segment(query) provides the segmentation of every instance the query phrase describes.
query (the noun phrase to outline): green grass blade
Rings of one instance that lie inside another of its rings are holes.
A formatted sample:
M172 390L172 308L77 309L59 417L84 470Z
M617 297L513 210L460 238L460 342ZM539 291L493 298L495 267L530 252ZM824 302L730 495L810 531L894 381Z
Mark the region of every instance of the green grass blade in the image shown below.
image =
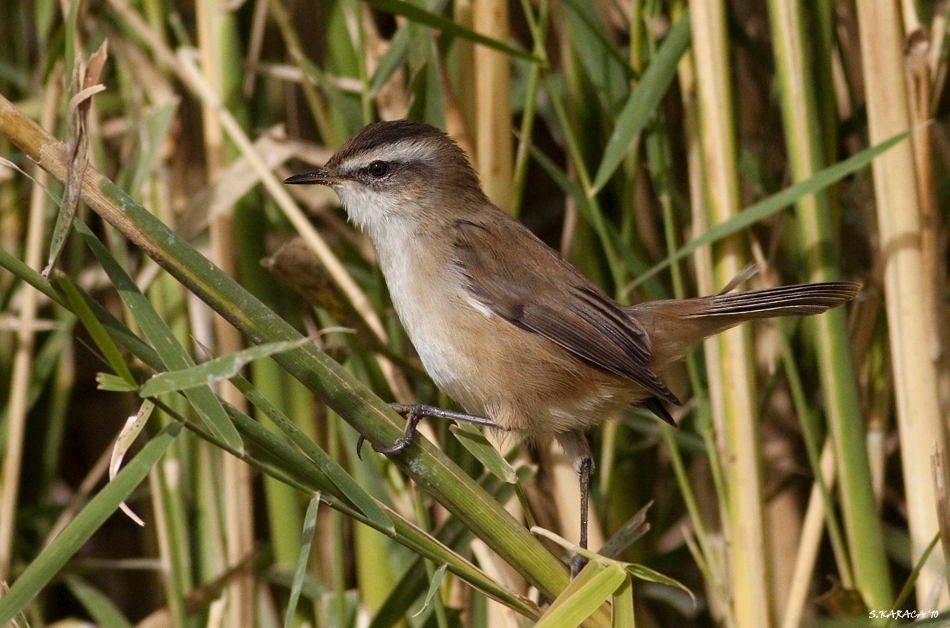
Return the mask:
M70 591L82 605L97 625L103 628L133 628L132 624L123 616L121 612L106 595L86 581L76 576L67 576L65 580Z
M113 370L126 384L135 385L135 380L122 355L116 343L109 335L103 324L99 321L73 281L68 276L62 275L56 278L56 284L66 296L72 310L83 324L90 336Z
M187 390L215 383L235 377L243 367L255 360L301 347L311 340L305 338L295 341L285 341L262 344L225 356L219 357L189 368L161 373L152 377L139 388L140 395L144 397L156 396L160 394Z
M368 4L379 10L405 17L410 20L439 30L443 33L489 47L509 55L519 57L539 63L543 63L543 60L524 50L512 47L504 43L463 27L449 19L400 0L366 0Z
M605 34L605 28L593 3L586 0L569 0L564 3L564 15L567 19L571 46L583 66L585 77L592 84L602 108L608 112L616 111L629 96L629 82L635 75L619 50L609 43Z
M604 603L623 583L627 576L620 564L613 561L592 560L556 599L538 622L535 628L574 628L578 626Z
M420 615L428 608L434 597L438 592L444 577L448 564L443 564L435 570L431 579L427 593L421 608L412 617L416 617Z
M139 486L153 466L157 463L182 429L179 423L171 423L145 445L141 452L122 469L115 479L107 485L80 511L76 517L24 571L0 600L0 625L7 625L41 590L45 588L67 562L119 507L122 502Z
M301 535L299 556L292 583L290 596L285 617L284 628L291 628L295 617L297 604L305 576L307 572L310 552L313 539L316 528L316 520L320 498L319 493L311 499L307 509L304 521L304 527Z
M662 584L672 587L678 588L689 594L694 601L696 600L695 595L684 585L673 579L645 566L637 564L627 564L623 567L631 576L640 580Z
M635 620L633 604L632 583L628 577L617 590L612 594L612 624L613 628L633 628L635 625Z
M684 258L702 246L707 245L744 230L763 219L789 207L802 197L820 190L869 165L873 159L900 142L910 137L914 131L910 130L896 135L845 160L818 172L809 179L790 186L775 194L746 208L731 219L713 226L702 235L686 244L671 255L635 280L630 287L635 287L660 272L671 264Z
M77 221L75 226L110 278L125 303L167 368L178 370L194 367L194 363L185 349L180 345L172 332L134 282L99 241L85 225ZM208 386L185 390L184 394L210 430L230 448L238 452L242 451L243 445L237 430L231 423L219 400Z
M405 61L408 55L410 42L410 29L408 23L399 26L394 35L389 41L389 45L385 53L381 58L368 84L368 90L375 95L389 80L395 72Z
M590 193L595 194L604 187L623 160L633 139L644 129L657 109L661 100L675 77L679 60L689 45L690 41L690 25L687 13L673 28L663 43L615 121L615 128L604 150L604 154L594 179Z

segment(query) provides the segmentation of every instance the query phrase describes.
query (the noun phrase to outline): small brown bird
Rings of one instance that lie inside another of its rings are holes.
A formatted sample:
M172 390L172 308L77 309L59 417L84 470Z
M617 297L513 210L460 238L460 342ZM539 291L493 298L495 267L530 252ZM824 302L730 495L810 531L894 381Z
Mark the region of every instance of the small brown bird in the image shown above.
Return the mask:
M572 461L581 481L581 547L586 547L587 502L592 460L585 432L634 404L647 403L664 419L673 423L661 402L680 404L659 375L705 338L752 319L819 313L853 299L861 284L844 282L802 285L681 300L659 300L623 308L522 225L488 201L464 152L445 133L427 124L399 121L371 124L350 138L321 170L289 177L284 183L328 185L337 192L349 216L371 239L399 318L435 384L474 417L425 408L411 416L406 435L395 446L382 451L390 454L408 445L419 414L440 414L515 431L533 440L555 438Z

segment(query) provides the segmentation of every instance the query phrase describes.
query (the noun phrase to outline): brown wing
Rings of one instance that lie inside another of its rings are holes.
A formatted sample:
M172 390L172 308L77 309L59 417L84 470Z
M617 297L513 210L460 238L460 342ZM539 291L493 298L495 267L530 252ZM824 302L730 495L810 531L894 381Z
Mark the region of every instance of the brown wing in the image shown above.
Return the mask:
M680 402L650 368L650 340L641 325L627 314L613 301L520 224L502 215L492 221L491 233L479 222L459 219L454 226L454 260L468 282L468 289L474 297L496 315L524 330L546 337L585 362L639 384L652 395L675 404ZM524 264L525 258L536 263Z

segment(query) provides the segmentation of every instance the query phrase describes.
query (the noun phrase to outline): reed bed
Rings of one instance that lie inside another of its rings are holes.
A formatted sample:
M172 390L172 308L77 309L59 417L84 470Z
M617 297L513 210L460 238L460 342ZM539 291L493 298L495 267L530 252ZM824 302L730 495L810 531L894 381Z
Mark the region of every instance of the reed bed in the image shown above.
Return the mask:
M950 614L946 433L950 414L948 235L950 144L946 92L949 3L902 0L587 2L583 0L373 0L216 2L40 1L0 4L0 583L0 625L43 626L78 619L105 626L730 626L893 625L916 617L936 627ZM392 443L403 427L387 402L453 404L431 385L395 316L370 246L350 225L331 190L282 186L287 175L320 166L347 137L372 120L422 120L446 129L470 155L493 202L518 217L620 302L710 294L752 262L761 269L744 287L849 279L864 283L855 302L815 318L746 325L708 342L666 376L681 400L675 430L635 407L596 433L591 548L600 552L574 581L564 561L577 537L577 479L561 452L434 421L402 456L356 455L357 439Z

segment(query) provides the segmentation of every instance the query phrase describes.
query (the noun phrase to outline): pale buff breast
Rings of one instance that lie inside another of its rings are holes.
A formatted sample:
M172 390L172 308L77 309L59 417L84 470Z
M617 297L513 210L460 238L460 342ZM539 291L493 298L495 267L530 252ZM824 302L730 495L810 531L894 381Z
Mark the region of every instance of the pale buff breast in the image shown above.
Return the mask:
M631 382L585 364L546 338L518 328L497 316L488 316L473 306L464 316L454 317L454 331L442 335L435 344L430 340L420 353L427 370L437 386L469 412L490 418L505 429L518 431L535 438L551 437L572 430L585 430L600 424L644 396L641 388Z
M420 238L412 242L391 232L386 241L374 239L389 291L398 315L427 372L437 386L470 413L490 418L504 429L522 432L533 438L545 438L573 430L585 430L613 417L622 409L644 397L642 389L631 382L585 364L548 339L517 327L492 313L466 290L462 278L451 270L446 249Z

